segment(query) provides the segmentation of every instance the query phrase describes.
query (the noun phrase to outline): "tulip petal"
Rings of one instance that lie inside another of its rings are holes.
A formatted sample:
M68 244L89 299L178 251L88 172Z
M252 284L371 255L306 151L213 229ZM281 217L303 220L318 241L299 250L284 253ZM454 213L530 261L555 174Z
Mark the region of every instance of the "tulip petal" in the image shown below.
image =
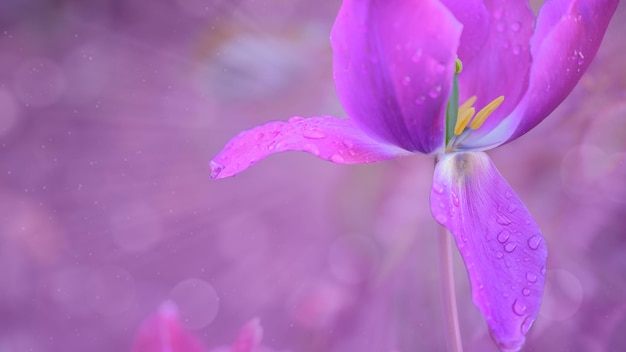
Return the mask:
M445 133L445 112L455 67L455 60L461 34L461 25L442 3L437 0L344 0L332 31L333 63L335 82L340 100L349 116L368 134L380 140L413 152L432 153L443 148Z
M363 132L349 119L325 116L309 118L295 117L286 122L275 121L243 132L229 141L225 147L210 163L212 178L222 178L232 176L239 173L260 160L274 153L286 151L304 151L324 159L340 164L351 164L368 163L387 160L406 155L410 153L395 146L386 145L374 140Z
M482 0L440 0L450 11L463 26L463 29L458 50L458 57L463 62L470 62L483 46L488 38L489 30L489 21L490 15Z
M459 76L460 98L461 103L473 95L477 97L475 107L479 110L500 96L505 96L504 102L486 121L481 128L473 132L468 138L466 143L471 145L475 139L479 139L500 124L517 105L528 87L528 77L531 64L530 41L533 31L535 17L527 1L511 0L486 0L485 5L490 13L488 38L482 47L479 53L469 60L463 62L465 68Z
M480 151L444 155L436 166L431 197L431 210L436 220L452 233L466 266L472 288L473 300L485 318L492 335L502 350L517 350L522 347L526 335L539 311L544 285L547 250L539 228L524 205L495 167L487 155Z
M261 326L259 318L254 318L245 324L241 329L234 343L233 344L230 352L255 352L260 348L263 334L263 330Z
M532 41L533 64L530 73L530 81L528 90L518 106L504 124L498 127L498 131L481 142L486 145L512 141L532 129L551 113L570 93L586 70L596 54L609 22L617 7L619 0L554 0L546 2L540 11L535 32ZM507 139L500 139L502 135L507 135Z
M142 325L138 333L133 347L132 352L202 352L206 350L197 338L183 328L179 320L177 307L171 302L165 302L159 309L158 313L153 316L148 318Z

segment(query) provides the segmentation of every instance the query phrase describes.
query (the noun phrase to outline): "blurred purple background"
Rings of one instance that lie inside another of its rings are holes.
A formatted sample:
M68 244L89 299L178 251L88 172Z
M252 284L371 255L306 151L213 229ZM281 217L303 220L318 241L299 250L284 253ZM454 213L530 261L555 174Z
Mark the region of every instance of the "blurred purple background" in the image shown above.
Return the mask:
M434 161L425 156L372 165L337 166L304 154L290 153L273 156L233 179L209 180L208 160L237 132L272 119L325 114L343 116L332 82L329 34L340 0L3 0L0 4L0 351L130 351L140 323L168 299L177 303L183 324L210 348L231 344L243 324L258 316L264 329L264 344L277 351L373 351L442 351L445 346L437 264L437 228L427 205ZM523 199L543 230L550 252L545 299L540 316L530 335L525 351L626 351L626 40L626 8L620 6L594 64L567 101L543 124L523 138L491 153L498 167ZM495 351L483 319L472 304L464 268L457 255L456 268L462 336L468 351Z

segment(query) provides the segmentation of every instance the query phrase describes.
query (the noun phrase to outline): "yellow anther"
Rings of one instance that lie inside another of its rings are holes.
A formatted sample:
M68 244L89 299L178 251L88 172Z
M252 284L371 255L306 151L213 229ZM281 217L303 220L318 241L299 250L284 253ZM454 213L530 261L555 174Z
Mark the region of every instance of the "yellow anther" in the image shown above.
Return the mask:
M463 115L463 111L468 109L468 108L472 107L475 102L476 102L477 98L476 96L472 96L459 106L459 115Z
M475 130L481 127L488 117L500 106L504 99L504 96L500 96L495 99L479 111L471 122L470 127L471 129Z
M463 110L459 109L459 113L454 130L454 134L458 136L459 135L463 132L474 115L475 113L475 109L474 107L470 107L468 108Z

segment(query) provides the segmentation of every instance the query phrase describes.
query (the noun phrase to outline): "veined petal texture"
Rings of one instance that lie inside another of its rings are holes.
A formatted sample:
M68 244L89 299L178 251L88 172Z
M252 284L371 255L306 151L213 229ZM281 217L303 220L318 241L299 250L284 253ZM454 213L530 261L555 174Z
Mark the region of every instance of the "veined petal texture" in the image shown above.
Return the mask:
M386 160L410 154L409 152L398 147L384 144L373 139L360 130L351 119L323 116L310 118L294 117L284 122L276 121L265 124L243 132L231 139L224 148L210 163L212 178L222 178L235 175L246 169L260 160L274 153L286 151L304 151L324 159L340 164L353 164L368 163Z
M525 206L498 171L487 155L481 152L466 152L444 155L436 166L431 196L431 210L435 219L452 233L467 269L471 285L473 300L485 318L492 335L502 350L517 350L521 348L527 334L539 311L544 286L547 249L540 230Z
M462 26L444 5L437 0L344 0L332 31L333 63L334 77L339 97L348 115L367 133L377 139L413 152L432 153L443 148L445 136L445 113L455 67L455 62Z

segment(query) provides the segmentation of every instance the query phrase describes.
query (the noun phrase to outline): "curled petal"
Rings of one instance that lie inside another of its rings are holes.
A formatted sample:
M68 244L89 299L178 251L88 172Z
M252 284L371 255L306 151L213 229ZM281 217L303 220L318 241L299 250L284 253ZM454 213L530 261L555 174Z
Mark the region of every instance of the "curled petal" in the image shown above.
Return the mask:
M144 321L138 333L133 347L132 352L204 352L205 350L200 341L194 336L183 328L179 320L177 307L171 302L166 302L161 305L158 312Z
M464 62L470 62L481 49L487 40L489 32L490 15L482 0L440 0L453 14L459 22L463 25L463 29L458 50L459 59Z
M395 146L386 145L374 140L363 132L349 119L338 118L327 116L310 118L294 117L286 122L271 122L243 132L229 141L225 147L210 163L212 178L222 178L235 175L264 158L274 153L286 151L304 151L324 159L341 164L354 164L374 162L396 158L410 153Z
M378 139L413 152L431 153L443 148L445 133L445 112L455 68L455 60L461 34L461 25L443 4L436 0L344 0L331 34L334 76L339 97L347 113L368 134Z
M475 105L479 110L501 95L505 97L502 104L486 121L481 128L473 132L468 138L466 144L472 145L475 140L479 139L500 124L518 104L528 87L528 77L531 64L531 53L530 44L535 18L529 6L527 1L511 0L485 0L485 4L490 14L488 20L489 26L487 39L479 53L469 60L463 62L464 70L459 76L460 98L461 103L473 95L477 97Z
M532 40L532 51L533 63L530 73L530 81L528 90L518 106L504 124L498 127L498 131L481 142L485 144L493 144L511 141L526 133L546 117L567 97L588 67L595 56L607 28L608 24L616 9L619 0L554 0L546 2L540 11L535 31ZM500 139L505 134L508 138Z
M479 152L468 152L446 155L437 162L431 196L431 210L436 220L452 233L466 266L472 289L473 300L485 318L494 338L502 350L517 350L522 347L527 333L538 314L544 286L547 250L539 228L524 205L495 167L486 154Z

